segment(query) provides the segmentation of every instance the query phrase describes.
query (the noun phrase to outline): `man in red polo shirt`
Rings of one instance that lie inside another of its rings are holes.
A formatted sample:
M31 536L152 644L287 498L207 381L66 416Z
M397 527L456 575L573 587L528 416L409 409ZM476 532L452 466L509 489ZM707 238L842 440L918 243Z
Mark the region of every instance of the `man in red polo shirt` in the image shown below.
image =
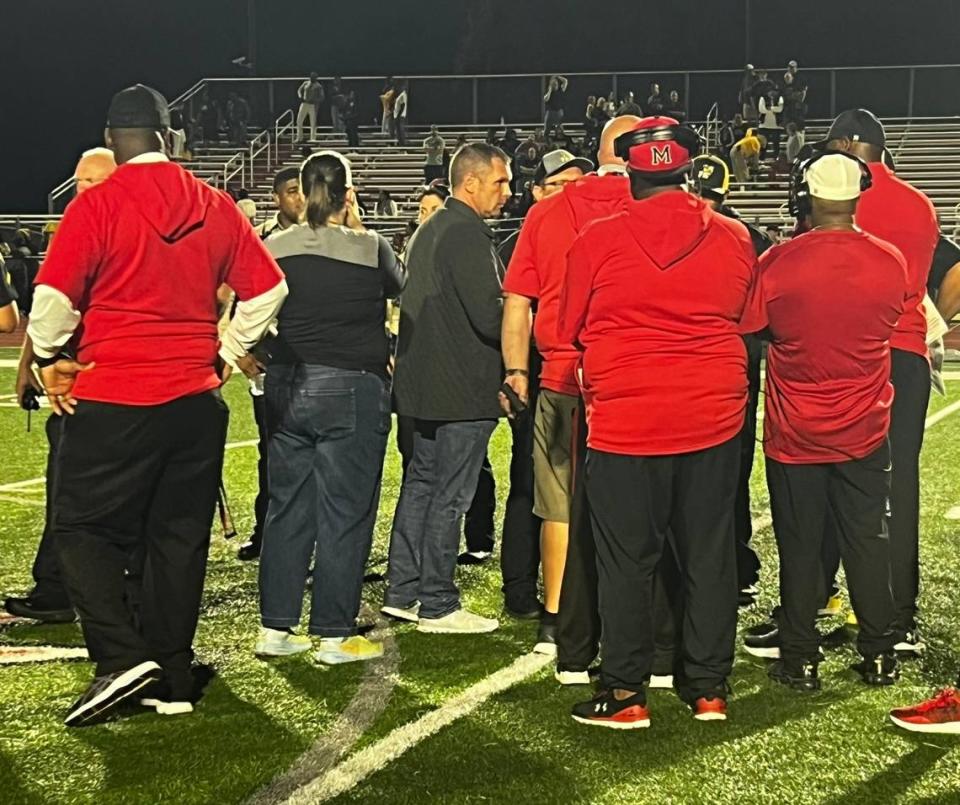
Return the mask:
M574 706L573 717L581 722L624 729L649 726L645 690L654 662L654 626L651 613L655 570L664 551L674 551L684 580L684 611L676 687L699 721L726 719L727 677L732 670L737 610L737 586L733 520L739 458L739 434L743 426L748 394L747 357L740 329L757 295L758 266L748 231L741 223L720 215L683 188L700 138L671 118L647 118L617 140L617 153L627 158L633 199L624 211L587 226L571 249L559 317L559 337L582 348L582 384L588 419L587 491L596 539L603 638L602 691L592 700Z
M890 555L885 516L890 480L890 451L887 439L894 390L890 382L890 339L908 297L906 261L895 247L860 230L853 222L867 167L844 153L826 153L796 174L797 219L809 218L812 230L766 252L760 260L764 307L768 323L767 382L764 427L764 447L774 529L779 552L781 605L778 615L781 659L769 668L770 678L799 690L818 690L819 638L814 622L822 602L820 553L825 517L836 523L839 546L859 625L858 646L864 660L857 668L867 684L890 685L898 677L890 583Z
M542 519L541 552L544 586L544 612L535 650L550 653L557 650L557 620L568 557L573 467L573 429L580 399L576 373L580 353L557 333L559 302L565 276L567 254L578 232L590 221L614 212L627 201L629 192L622 161L614 153L613 144L619 135L634 128L640 118L624 115L608 123L602 135L598 157L600 169L532 207L524 223L504 281L505 298L502 331L502 349L507 381L525 403L527 399L531 318L535 302L534 334L537 348L543 359L534 425L534 513ZM596 655L596 641L588 636L575 642L587 647L569 652L561 646L558 669L562 672L575 672L577 679L587 682L586 668ZM596 607L588 602L593 596L579 597L578 590L596 585L573 581L574 632L590 633ZM580 566L578 549L571 549L570 560ZM588 542L593 540L588 530L583 535ZM575 160L571 167L582 167Z
M83 726L105 719L120 702L158 681L146 698L162 712L189 712L194 698L191 645L197 623L211 523L219 483L228 415L218 389L231 370L218 371L217 288L229 284L241 301L218 350L221 361L234 364L262 337L287 293L282 273L231 199L167 160L162 148L170 116L164 99L154 90L138 84L114 95L108 115L106 140L120 166L111 178L71 202L38 277L29 331L44 387L55 413L63 415L53 506L53 534L70 598L79 614L90 657L96 664L95 679L65 717L67 726ZM145 556L138 622L132 620L125 598L125 570L133 550ZM76 356L64 351L75 336Z
M872 187L864 193L857 208L856 223L863 230L892 244L901 252L907 263L908 294L903 313L890 339L892 372L891 380L896 391L891 412L890 439L892 466L890 505L890 544L893 594L896 611L897 651L920 653L925 647L916 622L917 600L919 589L919 459L930 392L930 380L923 297L939 234L934 207L926 196L897 177L883 161L885 133L881 123L869 110L857 109L841 113L832 124L826 138L826 149L842 151L858 157L868 164L873 177Z

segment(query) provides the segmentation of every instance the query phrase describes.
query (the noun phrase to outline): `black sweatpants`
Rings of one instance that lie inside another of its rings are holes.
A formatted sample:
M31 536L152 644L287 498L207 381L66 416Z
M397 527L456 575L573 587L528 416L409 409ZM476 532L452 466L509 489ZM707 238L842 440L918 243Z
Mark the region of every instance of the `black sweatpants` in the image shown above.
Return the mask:
M559 610L557 618L557 669L571 671L586 671L596 658L599 650L601 628L598 601L598 583L596 545L587 494L585 471L587 452L587 429L584 406L581 399L574 422L572 459L573 471L568 547L561 590Z
M733 517L740 443L737 436L720 445L689 454L647 457L610 454L590 449L586 466L586 483L596 540L600 611L603 627L603 686L641 692L652 670L655 650L654 578L664 550L674 551L683 584L684 602L681 636L682 663L677 663L677 687L683 699L692 700L711 691L722 690L733 665L737 612L737 588Z
M470 506L464 518L464 533L467 552L493 552L495 545L496 486L489 455L485 455L478 479L475 493ZM402 475L405 479L407 469L413 454L414 418L397 415L397 446L401 455Z
M46 421L45 430L48 441L48 456L46 472L46 497L45 524L32 569L35 586L29 597L46 607L55 608L67 608L71 606L68 592L63 582L59 559L55 546L52 527L53 517L53 492L60 438L63 421L61 417L51 414Z
M762 341L754 336L748 336L744 339L747 350L748 362L748 404L744 426L739 437L740 447L740 463L734 513L734 524L736 539L736 557L738 584L740 590L755 584L759 580L760 561L751 544L753 534L750 498L750 480L753 468L756 448L757 413L761 380Z
M858 648L866 656L888 651L895 643L892 627L894 611L890 582L890 544L887 531L886 508L890 482L890 449L887 443L863 459L825 464L785 464L767 457L766 467L774 530L779 551L781 608L778 618L782 643L780 655L789 660L816 660L819 644L815 621L818 608L823 604L821 549L824 519L828 512L835 523L839 550L843 561L852 603L859 623Z
M156 406L130 406L81 401L74 415L64 418L54 499L54 536L70 596L80 616L87 647L100 675L125 669L147 660L155 660L163 667L175 697L190 692L191 646L197 623L205 572L211 526L221 473L228 414L219 392L208 392ZM124 575L130 554L140 549L144 559L138 624L128 606Z
M254 416L258 433L258 460L257 464L258 480L258 492L254 503L255 521L254 529L251 541L261 545L269 500L268 454L269 440L269 432L267 422L267 408L265 394L255 395L251 393Z

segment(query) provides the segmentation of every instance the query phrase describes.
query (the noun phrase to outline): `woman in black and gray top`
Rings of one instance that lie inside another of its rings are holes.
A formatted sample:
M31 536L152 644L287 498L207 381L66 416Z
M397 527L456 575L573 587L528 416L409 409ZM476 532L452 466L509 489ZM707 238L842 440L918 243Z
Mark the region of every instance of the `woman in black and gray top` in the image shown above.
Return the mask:
M311 648L309 639L290 632L300 621L303 588L311 558L315 554L309 634L321 637L317 659L330 664L366 659L382 655L382 646L357 635L357 621L365 563L369 554L378 504L385 447L391 423L388 341L384 324L385 299L398 295L405 283L406 272L384 237L363 228L358 216L349 163L337 152L325 151L310 156L301 166L300 179L307 206L306 221L273 236L266 244L284 272L290 293L278 317L278 337L270 344L270 360L265 389L271 437L268 466L270 495L260 566L261 635L256 653L268 656L297 653Z

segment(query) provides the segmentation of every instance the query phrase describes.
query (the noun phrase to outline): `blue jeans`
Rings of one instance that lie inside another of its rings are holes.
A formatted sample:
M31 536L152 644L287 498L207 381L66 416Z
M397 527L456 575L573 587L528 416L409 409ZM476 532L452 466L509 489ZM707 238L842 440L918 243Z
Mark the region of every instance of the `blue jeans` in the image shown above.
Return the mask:
M438 618L460 609L459 592L454 579L460 536L460 523L473 498L490 437L496 426L496 420L452 422L435 422L415 420L413 454L403 483L391 534L386 605L407 608L419 600L421 617Z
M356 634L365 564L369 556L379 499L385 448L390 426L390 393L386 382L372 373L315 365L286 366L271 366L264 385L271 431L268 460L270 498L264 533L259 572L261 621L265 627L280 629L299 625L306 577L312 555L314 566L309 632L319 636L338 637Z

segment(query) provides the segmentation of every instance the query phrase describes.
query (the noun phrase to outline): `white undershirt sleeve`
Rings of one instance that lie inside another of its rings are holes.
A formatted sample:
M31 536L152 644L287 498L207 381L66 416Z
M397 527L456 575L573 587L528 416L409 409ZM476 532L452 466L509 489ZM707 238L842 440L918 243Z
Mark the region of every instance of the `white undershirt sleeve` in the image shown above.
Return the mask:
M52 358L67 344L80 323L81 315L73 306L72 302L65 294L49 285L41 284L35 288L32 308L27 332L32 342L35 355L41 358Z
M238 303L235 313L221 339L220 356L225 362L235 366L237 361L249 352L263 337L276 317L288 293L288 288L285 280L281 280L278 284L263 294Z

